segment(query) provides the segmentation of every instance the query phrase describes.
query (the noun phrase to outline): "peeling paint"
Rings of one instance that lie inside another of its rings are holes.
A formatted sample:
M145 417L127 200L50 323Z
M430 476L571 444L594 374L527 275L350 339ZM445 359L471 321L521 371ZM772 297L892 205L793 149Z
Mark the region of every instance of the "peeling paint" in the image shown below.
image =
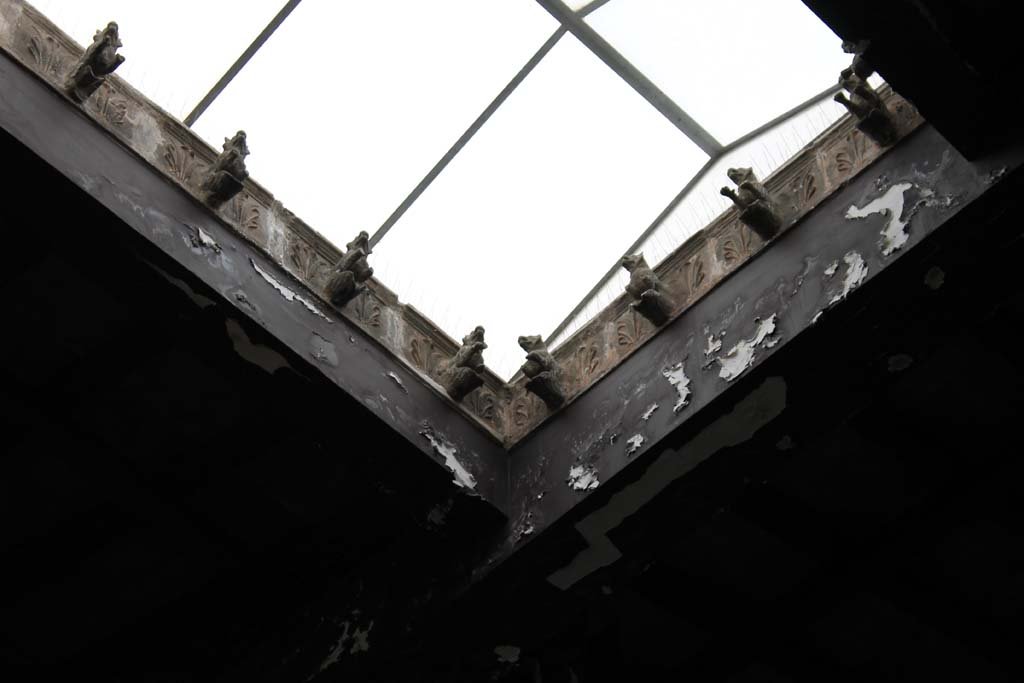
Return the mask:
M905 245L909 237L906 228L910 222L902 220L905 201L905 193L913 187L913 183L903 182L892 186L882 195L860 208L855 205L851 205L844 216L849 220L865 218L876 213L889 216L881 233L882 238L881 245L883 256L888 256Z
M718 358L720 367L719 377L727 381L733 381L751 367L755 359L755 351L758 346L764 345L770 349L778 340L769 340L769 337L775 333L777 315L773 314L766 319L759 322L754 337L748 340L742 340L729 350L725 356ZM770 347L766 344L766 340L772 342Z
M690 379L686 376L683 362L678 362L670 367L662 371L662 376L666 378L670 385L674 387L677 393L677 398L673 408L673 413L678 413L689 404L690 397L692 393L689 387L690 383ZM720 340L717 348L721 347Z
M830 263L828 267L823 271L826 277L830 278L836 274L839 264L838 259Z
M408 394L408 391L401 379L394 371L389 371L385 374L401 389L403 393Z
M650 405L641 416L641 420L645 422L649 420L652 416L654 412L658 410L659 404L655 403Z
M636 453L642 446L645 441L645 437L638 433L627 440L628 445L625 456L630 457Z
M454 474L453 482L460 487L473 490L478 484L472 474L467 471L457 459L455 447L435 432L433 428L426 425L420 434L430 442L436 453L444 458L446 467Z
M570 470L567 482L571 489L578 491L583 491L596 489L600 484L596 471L592 466L574 465Z
M499 662L504 663L509 663L513 664L518 662L522 650L518 647L504 645L506 646L498 646L494 648L494 652L497 656Z
M208 249L217 253L221 253L221 247L217 241L210 235L199 227L192 225L188 225L190 234L189 241L194 249Z
M844 255L843 260L847 267L843 282L843 288L840 293L832 297L828 304L830 307L838 303L847 297L849 293L861 285L866 278L868 271L868 267L861 255L855 251L851 251Z
M311 349L310 354L316 361L327 364L332 367L337 367L339 363L337 352L333 343L318 334L314 333L310 340Z
M250 262L252 266L261 277L276 290L289 302L293 302L297 301L312 313L325 320L330 323L331 319L327 316L308 300L290 289L286 287L259 266L254 260L250 258Z
M241 290L237 290L234 295L234 299L242 306L258 314L258 311L253 303L249 299L245 292Z
M536 528L533 522L533 512L527 512L524 518L519 521L516 526L516 530L514 536L514 543L518 543L526 537L530 536L535 533Z
M811 326L817 323L823 315L823 311L818 311L812 318L810 322Z
M722 349L722 340L714 338L714 335L709 335L707 342L707 346L704 352L705 357L710 357Z
M997 182L1007 173L1007 166L1003 166L989 172L986 176L984 181L988 186Z
M570 563L548 576L548 582L564 590L603 567L609 566L622 556L608 536L610 532L656 497L673 483L723 448L737 445L750 439L756 431L765 426L782 413L786 405L786 383L782 377L770 377L739 402L731 412L720 417L702 430L677 451L670 449L662 453L637 480L611 496L607 504L592 512L577 523L576 528L587 542L589 546L577 554Z

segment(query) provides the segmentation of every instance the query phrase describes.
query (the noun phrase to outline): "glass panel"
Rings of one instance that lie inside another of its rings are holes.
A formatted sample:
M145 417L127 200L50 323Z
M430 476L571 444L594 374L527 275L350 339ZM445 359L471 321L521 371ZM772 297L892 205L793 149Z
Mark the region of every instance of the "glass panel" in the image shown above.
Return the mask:
M145 2L137 0L32 0L38 9L81 45L89 46L95 32L112 20L117 22L123 46L119 52L127 58L116 73L172 114L183 119L205 95L285 4L285 0L246 0L243 11L240 3L212 2L208 0L176 0L172 2Z
M195 130L219 149L224 137L244 128L251 153L246 162L253 179L267 187L285 206L334 243L343 246L362 229L373 234L466 129L559 26L536 2L520 0L393 0L389 2L335 2L331 0L304 0L195 125Z
M798 0L767 2L763 0L716 0L712 2L694 2L675 0L619 0L603 6L585 20L701 125L724 145L788 110L837 81L841 70L849 65L852 58L841 50L841 40Z
M513 375L526 355L517 345L518 335L548 334L661 210L708 157L574 38L567 34L378 245L373 263L384 282L395 288L399 295L459 339L478 323L487 328L486 364L505 378Z
M846 114L846 109L829 99L822 102L769 130L719 159L691 189L687 195L665 218L641 246L639 250L653 267L688 239L709 224L732 204L730 200L720 194L720 188L732 185L725 174L729 167L750 167L761 180L766 178L833 124ZM598 314L624 290L629 275L622 269L592 297L586 306L553 342L552 348L563 341ZM872 84L881 84L881 79L872 78ZM578 301L564 311L569 313ZM607 262L605 270L613 263Z

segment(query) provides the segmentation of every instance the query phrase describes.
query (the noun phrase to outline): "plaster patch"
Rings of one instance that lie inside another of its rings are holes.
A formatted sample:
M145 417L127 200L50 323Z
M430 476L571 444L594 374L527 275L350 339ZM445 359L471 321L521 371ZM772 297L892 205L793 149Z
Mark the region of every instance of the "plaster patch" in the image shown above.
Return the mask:
M250 258L250 262L252 266L260 276L284 297L289 302L298 302L306 308L312 313L330 323L331 319L305 298L283 285L271 275L262 269L254 260Z
M678 413L689 404L690 397L692 393L689 387L690 383L690 379L686 376L683 362L678 362L662 371L662 376L666 378L670 385L674 387L677 393L677 398L673 408L673 413ZM721 347L720 340L717 348Z
M6 38L12 31L12 26L17 26L19 22L22 11L22 7L18 2L9 7L5 2L4 12L0 12L0 34Z
M1006 165L1001 167L993 170L988 173L985 179L985 183L989 185L993 184L997 182L1006 174L1007 170Z
M217 253L221 253L221 247L217 241L210 235L199 227L188 225L190 233L188 241L194 249L208 249Z
M759 322L754 337L748 340L741 340L722 357L718 358L720 366L719 377L727 381L732 381L752 366L755 359L755 351L758 346L764 345L769 349L774 343L769 346L766 341L777 342L777 340L769 340L769 337L775 333L777 315L773 314L766 319Z
M649 420L652 416L654 412L658 410L660 404L654 403L646 409L644 413L641 416L641 420L645 422Z
M709 335L707 342L707 346L704 352L705 357L710 357L722 349L722 340L714 338L714 335Z
M868 271L868 267L861 255L855 251L851 251L844 255L843 260L846 265L846 272L843 281L843 287L840 293L834 295L827 305L830 307L838 303L847 297L849 293L861 285L866 278Z
M494 652L497 656L499 662L504 663L518 663L521 652L519 647L505 645L507 646L498 646L494 648Z
M645 441L644 435L637 434L627 440L628 445L625 456L630 457L636 453L642 446Z
M906 228L910 222L902 220L905 201L905 193L913 187L913 183L903 182L892 186L881 196L859 208L854 205L849 206L845 216L848 220L861 219L877 213L889 216L885 226L882 231L881 251L883 256L888 256L905 245L909 237Z
M588 543L588 547L576 555L570 563L548 576L547 580L556 587L565 590L598 569L612 564L621 557L621 553L606 535L624 520L637 512L677 480L688 473L721 449L743 443L781 414L786 407L786 383L782 377L770 377L740 401L731 412L720 417L702 430L678 450L670 449L662 453L637 480L611 496L607 504L589 514L576 524L576 528Z
M242 306L254 312L255 313L259 313L255 306L248 298L246 294L243 290L237 290L234 295L234 299Z
M596 470L591 466L575 465L571 467L567 481L568 485L574 490L579 491L583 491L596 489L600 484Z
M460 487L474 490L477 484L475 478L462 465L456 457L457 449L434 431L431 427L427 426L419 433L430 442L435 452L443 457L445 461L445 465L454 475L453 482Z
M337 367L339 363L336 349L333 343L318 334L314 333L311 338L310 342L311 348L310 355L317 361L333 367Z
M160 151L164 146L165 142L163 132L160 125L148 111L142 109L135 112L135 133L133 137L133 147L142 157L155 164L160 156Z
M385 374L402 390L403 393L408 394L408 391L401 379L394 371L389 371Z

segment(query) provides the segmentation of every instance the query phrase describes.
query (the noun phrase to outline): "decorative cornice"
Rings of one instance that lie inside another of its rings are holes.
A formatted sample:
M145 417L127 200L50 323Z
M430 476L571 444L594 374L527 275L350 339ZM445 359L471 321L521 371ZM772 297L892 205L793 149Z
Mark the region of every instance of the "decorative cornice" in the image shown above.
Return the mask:
M413 307L400 303L395 293L371 276L364 291L337 310L330 305L327 289L333 267L343 253L274 198L270 192L251 179L244 180L242 192L212 211L228 227L274 260L319 299L323 309L344 316L421 377L424 382L482 430L509 448L552 415L542 400L526 391L526 378L518 374L509 384L485 368L483 386L458 403L449 400L438 375L441 366L454 356L459 344ZM200 183L219 153L178 120L112 73L86 102L79 106L63 92L66 78L85 50L23 0L0 0L0 49L13 57L162 175L202 203ZM784 215L783 232L849 179L858 174L885 151L859 131L849 115L831 127L763 182ZM736 210L730 208L653 268L676 304L669 319L675 319L742 264L754 258L764 242L741 223ZM564 408L657 333L657 329L629 306L630 298L622 294L552 353L561 369L566 397ZM895 117L900 138L923 122L914 108L887 88L881 93Z
M835 191L862 171L886 151L856 128L857 121L852 116L844 116L763 181L782 214L783 224L780 236ZM653 269L676 304L669 320L678 317L741 266L754 258L766 243L739 220L739 211L732 206L673 251ZM633 300L624 292L554 350L553 355L566 372L567 406L650 339L659 329L629 306ZM510 381L509 430L506 441L513 445L527 436L551 415L544 404L526 391L526 379L520 372ZM887 86L879 92L893 113L900 139L914 130L924 121L912 106Z

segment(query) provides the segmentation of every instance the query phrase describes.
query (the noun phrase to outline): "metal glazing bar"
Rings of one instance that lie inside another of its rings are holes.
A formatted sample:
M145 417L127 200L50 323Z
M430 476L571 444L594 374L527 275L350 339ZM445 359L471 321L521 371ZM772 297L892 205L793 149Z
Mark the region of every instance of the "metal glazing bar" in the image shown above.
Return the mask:
M711 157L670 202L667 206L641 234L623 255L633 254L660 225L676 207L683 202L697 184L723 156L809 109L835 94L840 88L838 84L829 87L768 122L752 130L723 147L720 153ZM550 344L565 330L590 301L618 271L620 266L618 260L603 277L602 277L569 314L546 338L545 343Z
M744 144L781 124L832 96L841 90L840 85L836 84L823 90L787 111L729 143L722 149L722 154L728 153Z
M377 230L370 238L370 245L375 246L386 234L443 170L505 101L525 78L550 51L566 32L564 28L559 28L538 50L460 137Z
M242 54L187 116L184 121L185 125L191 127L234 78L298 5L301 0L289 0L284 6Z
M370 245L375 247L401 217L476 133L527 76L548 53L567 31L562 25L540 48L460 137L370 238ZM578 14L583 17L611 0L594 0L579 10Z
M569 31L670 121L674 125L707 154L713 157L720 153L723 146L708 132L702 127L584 21L581 14L572 11L560 0L536 0Z

